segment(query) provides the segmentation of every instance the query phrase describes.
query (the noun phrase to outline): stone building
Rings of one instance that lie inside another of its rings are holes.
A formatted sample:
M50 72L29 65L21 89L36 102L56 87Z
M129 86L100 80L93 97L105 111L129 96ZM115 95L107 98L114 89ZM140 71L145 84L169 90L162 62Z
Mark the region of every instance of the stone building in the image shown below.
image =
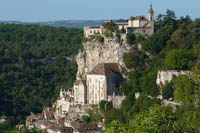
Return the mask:
M122 78L119 67L117 63L101 63L103 64L98 64L92 71L87 74L87 84L88 90L87 88L88 96L87 94L88 103L91 104L97 104L101 101L104 100L108 101L108 96L112 95L119 86L120 81Z
M87 90L86 81L84 80L76 80L74 83L74 104L76 105L77 104L81 104L82 105L86 104L87 100Z
M59 114L66 114L68 112L70 107L73 106L74 102L72 101L74 100L73 93L73 88L62 88L60 91L60 96L56 102L56 113Z
M84 35L87 37L97 34L101 34L102 36L103 32L103 27L101 25L97 25L95 26L85 26L84 29Z
M76 80L74 84L74 104L79 104L83 105L87 103L90 104L97 104L101 101L104 100L108 101L109 99L108 97L113 95L115 92L118 87L119 89L119 85L122 80L122 77L120 73L119 65L116 63L103 63L99 64L91 71L86 75L86 80Z
M152 35L154 32L154 12L151 4L148 13L148 18L147 20L145 16L137 16L135 17L131 16L128 21L119 22L115 22L115 23L121 31L123 28L126 32L126 34L133 32L134 33L137 35L146 36ZM104 34L103 30L104 32L103 26L85 26L84 29L84 34L86 37L90 37L90 36L98 34L102 35ZM112 20L108 20L110 21L106 21L106 23L112 22Z

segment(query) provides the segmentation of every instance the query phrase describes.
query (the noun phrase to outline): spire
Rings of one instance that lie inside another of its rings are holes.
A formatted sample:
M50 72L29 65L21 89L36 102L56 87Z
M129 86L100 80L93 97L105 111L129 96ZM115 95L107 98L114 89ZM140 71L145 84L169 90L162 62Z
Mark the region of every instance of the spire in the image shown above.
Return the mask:
M149 13L154 14L153 8L152 7L152 3L150 3L150 8L148 12Z

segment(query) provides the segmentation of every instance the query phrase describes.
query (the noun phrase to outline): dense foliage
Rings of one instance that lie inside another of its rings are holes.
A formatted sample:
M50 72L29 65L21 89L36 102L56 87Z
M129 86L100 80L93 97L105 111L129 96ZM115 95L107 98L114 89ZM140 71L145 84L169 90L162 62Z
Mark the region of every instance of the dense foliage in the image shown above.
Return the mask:
M198 120L200 119L199 100L200 68L200 19L191 20L189 16L181 17L177 19L174 12L170 10L167 10L166 14L159 14L155 22L155 33L151 36L145 39L140 37L136 37L136 43L142 43L142 51L134 47L131 52L124 54L124 61L129 71L124 71L124 73L129 78L121 84L120 91L124 93L127 97L124 101L120 109L111 109L106 115L106 120L107 132L112 133L119 132L124 133L128 132L149 133L156 132L154 133L169 132L193 132L198 133L200 130ZM156 84L157 74L158 70L183 70L189 72L185 75L174 77L172 81L162 86L162 88ZM174 105L172 110L169 106L164 107L161 101L157 99L157 95L162 95L165 100L173 100L179 103L179 106ZM139 99L135 99L135 93L140 91L140 95Z
M77 29L69 29L62 27L58 28L48 27L42 27L35 25L26 26L20 25L7 25L1 24L0 27L0 96L0 116L4 115L8 116L10 122L9 125L12 126L17 123L23 123L26 116L30 114L30 112L38 113L42 110L44 106L49 106L57 97L59 91L61 87L71 87L77 70L77 66L73 59L77 53L79 48L81 48L81 43L82 31Z

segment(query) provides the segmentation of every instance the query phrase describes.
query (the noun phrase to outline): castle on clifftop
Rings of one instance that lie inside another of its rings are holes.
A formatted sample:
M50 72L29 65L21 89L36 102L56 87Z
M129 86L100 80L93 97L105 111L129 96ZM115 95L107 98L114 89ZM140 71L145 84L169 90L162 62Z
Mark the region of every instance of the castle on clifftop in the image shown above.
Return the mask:
M126 34L131 33L131 32L137 35L144 36L149 36L153 34L154 32L154 12L151 3L148 13L148 18L147 20L145 16L138 16L134 17L132 16L128 19L130 20L124 21L114 22L117 26L119 30L125 30ZM98 25L94 26L85 26L84 29L84 34L88 39L91 36L98 34L103 35L105 31L102 25ZM111 20L109 20L105 22L108 23L113 21Z

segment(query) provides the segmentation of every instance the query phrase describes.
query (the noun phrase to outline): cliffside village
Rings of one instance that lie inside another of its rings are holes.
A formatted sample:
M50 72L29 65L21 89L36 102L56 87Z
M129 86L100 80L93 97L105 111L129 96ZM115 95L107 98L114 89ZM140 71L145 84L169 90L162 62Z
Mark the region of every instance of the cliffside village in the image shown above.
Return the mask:
M89 116L88 111L93 109L91 105L97 105L103 100L112 102L114 108L119 108L122 102L125 98L125 96L119 93L119 86L123 79L121 74L119 62L101 62L85 74L85 78L78 76L72 88L61 88L60 93L58 100L54 103L52 107L48 107L43 110L41 114L37 114L31 113L31 115L26 118L26 128L30 130L35 128L37 130L41 130L45 132L52 133L100 133L105 132L104 120L102 117L102 121L95 125L82 123L81 120L82 116ZM118 26L119 30L125 29L126 33L127 34L131 32L141 35L146 36L152 35L154 32L154 12L151 4L148 14L148 19L143 16L130 17L130 19L126 22L113 22ZM97 34L104 35L104 30L102 25L100 26L88 26L84 27L84 35L87 37ZM112 21L106 21L107 24Z

